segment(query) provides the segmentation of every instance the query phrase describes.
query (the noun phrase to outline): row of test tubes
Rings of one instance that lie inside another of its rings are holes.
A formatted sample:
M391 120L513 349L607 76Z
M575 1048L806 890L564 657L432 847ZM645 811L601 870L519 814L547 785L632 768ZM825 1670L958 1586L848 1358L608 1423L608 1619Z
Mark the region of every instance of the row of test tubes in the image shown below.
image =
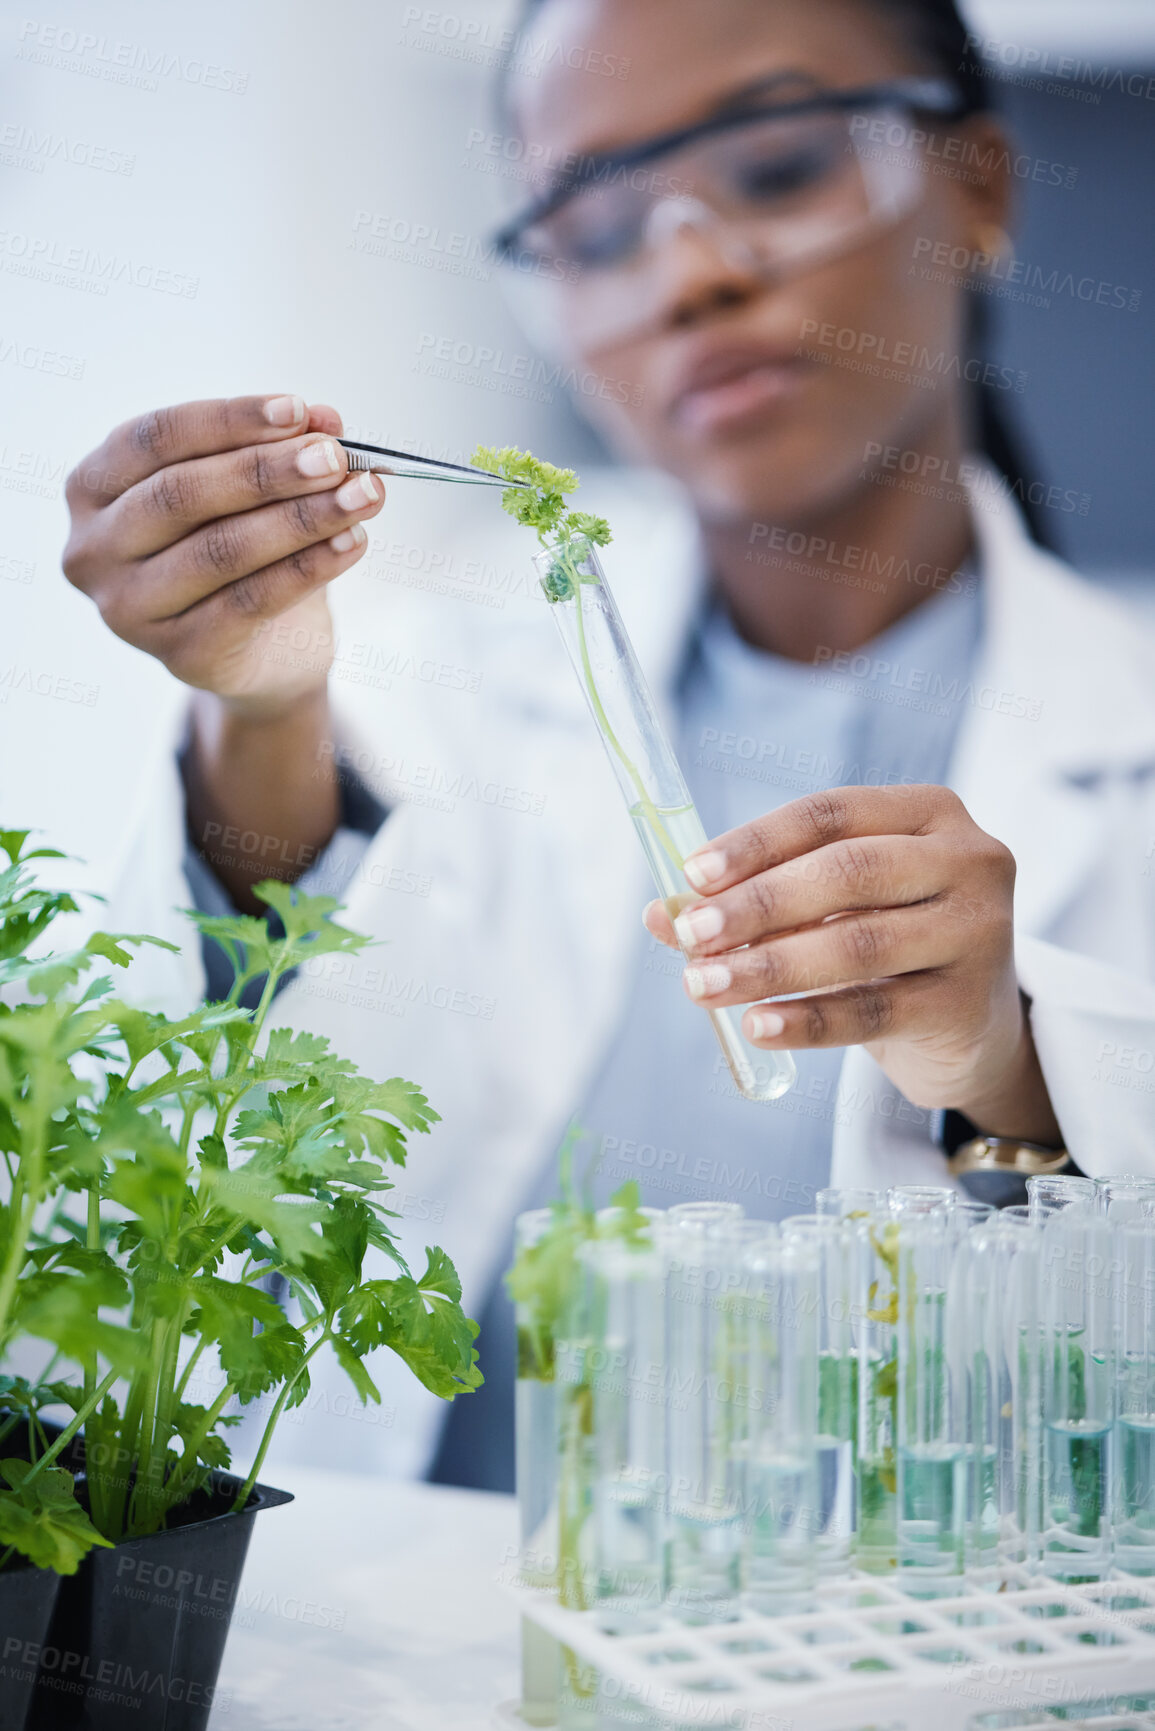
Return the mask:
M643 1234L589 1239L580 1249L548 1381L525 1377L518 1385L518 1478L525 1580L554 1588L571 1608L727 1618L740 1603L770 1616L808 1608L819 1582L852 1569L891 1574L915 1592L939 1593L964 1572L996 1589L1010 1567L1071 1583L1105 1578L1113 1568L1155 1576L1155 1180L1032 1179L1029 1205L997 1211L946 1188L819 1192L816 1212L774 1224L746 1219L736 1203L697 1203L647 1212ZM523 1242L543 1224L536 1214L518 1223Z

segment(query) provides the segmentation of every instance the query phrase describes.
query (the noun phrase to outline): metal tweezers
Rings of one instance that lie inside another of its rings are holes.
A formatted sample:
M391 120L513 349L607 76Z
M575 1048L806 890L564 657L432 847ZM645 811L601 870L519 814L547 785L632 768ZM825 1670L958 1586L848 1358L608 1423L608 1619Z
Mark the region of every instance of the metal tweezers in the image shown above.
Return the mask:
M400 477L439 480L461 484L494 485L504 488L529 486L527 481L509 479L485 470L342 438L337 441L348 453L350 470L387 474Z

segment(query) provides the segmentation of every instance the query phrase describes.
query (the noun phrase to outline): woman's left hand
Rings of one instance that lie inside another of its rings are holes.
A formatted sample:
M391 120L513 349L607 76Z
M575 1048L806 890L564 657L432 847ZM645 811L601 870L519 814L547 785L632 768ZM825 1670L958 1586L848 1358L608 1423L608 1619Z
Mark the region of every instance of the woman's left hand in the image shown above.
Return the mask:
M752 1044L766 1049L865 1046L905 1097L922 1108L954 1107L987 1133L1057 1145L1062 1139L1040 1069L1015 968L1013 937L1014 858L1007 848L978 827L955 794L940 786L851 787L816 793L721 836L686 860L686 875L699 893L672 922L662 901L650 903L644 918L652 935L687 952L686 990L708 1009L776 999L747 1012L743 1025Z

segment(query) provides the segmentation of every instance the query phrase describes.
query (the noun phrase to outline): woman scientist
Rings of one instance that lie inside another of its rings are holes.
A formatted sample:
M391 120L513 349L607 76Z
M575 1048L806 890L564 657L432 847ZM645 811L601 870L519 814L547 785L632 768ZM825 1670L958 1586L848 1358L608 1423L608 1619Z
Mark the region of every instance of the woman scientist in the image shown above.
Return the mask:
M638 928L643 866L545 618L505 628L467 729L431 694L427 736L384 699L356 754L330 708L323 652L294 665L267 653L272 625L330 643L325 587L360 558L384 489L373 477L346 476L336 411L287 395L192 403L127 422L73 476L66 570L115 630L195 689L181 768L198 895L249 904L252 873L218 841L233 829L277 838L279 858L306 860L358 827L366 849L343 892L349 925L388 942L350 973L303 975L282 994L283 1020L326 1033L363 1066L413 1076L444 1116L415 1180L419 1232L438 1217L482 1329L490 1391L458 1404L441 1438L436 1405L397 1379L390 1426L328 1425L314 1452L416 1472L497 1483L509 1477L493 1392L503 1381L495 1289L514 1213L550 1195L552 1150L574 1111L594 1136L606 1188L636 1176L649 1203L732 1195L763 1216L804 1210L819 1185L990 1179L1063 1169L1155 1172L1151 1070L1155 1048L1155 702L1135 623L1038 546L998 411L1016 377L972 356L972 287L1008 247L1008 153L950 0L539 0L525 22L578 50L504 82L511 124L546 174L503 237L553 345L605 385L590 408L620 452L677 482L677 498L635 478L598 501L616 532L609 565L644 665L668 711L711 843L695 860L699 901L681 916L685 994L699 1006L743 1005L754 1044L796 1053L798 1084L774 1105L750 1105L731 1088L707 1024L668 976L683 969L660 907ZM527 794L524 812L465 798L451 816L413 800L373 810L374 769L416 738L436 762ZM175 759L122 889L133 925L188 899ZM404 903L381 888L402 867L429 887ZM592 76L591 53L629 76Z

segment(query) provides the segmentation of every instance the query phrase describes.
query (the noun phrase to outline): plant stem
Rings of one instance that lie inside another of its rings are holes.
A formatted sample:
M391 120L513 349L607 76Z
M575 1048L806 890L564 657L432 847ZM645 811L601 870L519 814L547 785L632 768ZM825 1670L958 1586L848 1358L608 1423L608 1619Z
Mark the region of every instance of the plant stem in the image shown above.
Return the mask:
M141 1444L136 1463L136 1477L129 1514L129 1529L139 1529L141 1522L147 1520L151 1498L155 1490L152 1479L155 1453L155 1422L165 1341L165 1325L161 1319L155 1319L152 1326L145 1384L145 1395L140 1432Z
M202 1336L189 1358L181 1374L175 1390L175 1402L178 1407L183 1401L192 1372L209 1342Z
M600 731L624 767L638 794L641 807L655 837L678 873L682 874L684 861L663 823L638 769L623 748L612 728L598 692L589 653L581 597L583 581L574 567L568 570L574 587L575 615L581 660L587 690Z
M224 1234L219 1236L187 1273L190 1281L204 1270L227 1245L229 1241L245 1223L243 1215L233 1215L231 1224Z
M185 1448L181 1458L164 1488L164 1498L161 1518L185 1499L188 1485L194 1476L198 1466L197 1453L201 1444L215 1425L228 1402L237 1391L231 1381L226 1383L217 1399L185 1441Z
M558 1602L571 1609L586 1610L588 1605L581 1555L581 1534L588 1516L589 1464L587 1458L588 1440L592 1435L592 1389L584 1383L561 1390L561 1427L558 1494Z
M27 1484L46 1466L52 1463L68 1445L92 1412L117 1379L118 1372L112 1369L94 1391L91 1397L85 1401L70 1422L55 1440L33 1465L22 1483Z
M233 1512L240 1512L245 1505L255 1483L271 1442L274 1431L288 1397L314 1355L330 1337L331 1330L327 1328L306 1353L293 1377L286 1382L277 1398L266 1426L249 1474L233 1505Z
M113 1540L123 1537L128 1488L127 1479L127 1468L136 1456L144 1396L145 1369L138 1369L133 1375L125 1405L123 1418L119 1428L120 1456L125 1469L124 1475L120 1482L111 1482L107 1488L109 1497L108 1514L109 1529L103 1535Z
M171 1319L166 1326L158 1379L158 1394L150 1459L153 1477L146 1489L145 1518L151 1522L162 1506L164 1497L163 1470L173 1426L175 1402L176 1367L185 1312L182 1307L182 1314Z
M87 1248L92 1251L100 1251L100 1173L89 1186L87 1196ZM97 1364L97 1354L95 1348L85 1356L83 1374L83 1391L85 1400L89 1399L96 1384Z
M7 1345L10 1316L18 1278L27 1253L28 1240L42 1186L47 1120L47 1114L39 1099L43 1079L43 1063L31 1063L29 1069L30 1081L28 1123L19 1117L21 1149L14 1186L8 1209L11 1237L0 1278L0 1359Z

